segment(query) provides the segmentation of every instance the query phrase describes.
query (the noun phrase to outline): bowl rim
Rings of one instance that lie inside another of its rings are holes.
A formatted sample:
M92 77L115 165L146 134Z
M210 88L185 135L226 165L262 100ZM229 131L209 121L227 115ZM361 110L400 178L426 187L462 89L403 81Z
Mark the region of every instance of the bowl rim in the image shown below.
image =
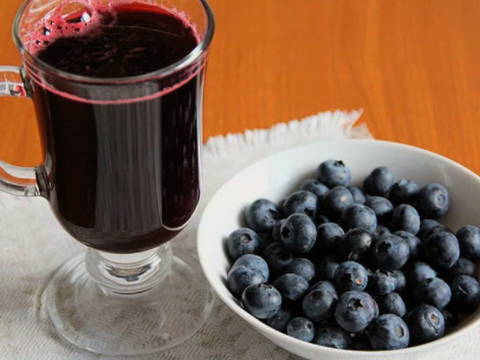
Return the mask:
M391 141L371 139L333 139L331 140L323 140L304 145L295 146L275 153L260 159L238 171L219 187L212 196L203 211L197 230L197 254L202 270L210 285L222 302L236 314L261 332L268 338L274 337L285 343L290 343L297 347L301 347L309 351L318 351L318 349L329 352L333 355L354 355L373 356L404 355L421 350L425 350L444 345L457 338L479 325L480 317L459 329L440 338L420 345L410 346L406 348L393 350L377 350L363 351L347 349L337 349L303 341L292 337L269 326L243 309L235 299L224 294L230 294L226 285L222 285L226 293L216 286L216 282L211 278L208 269L209 260L203 256L203 248L201 244L205 241L203 233L207 232L204 219L207 213L211 210L213 201L223 189L227 187L238 176L263 163L268 163L274 158L279 158L290 152L299 151L303 148L314 147L320 145L338 145L355 143L364 146L395 147L399 149L408 149L430 157L434 160L442 162L472 178L480 184L480 176L461 164L447 157L416 146Z

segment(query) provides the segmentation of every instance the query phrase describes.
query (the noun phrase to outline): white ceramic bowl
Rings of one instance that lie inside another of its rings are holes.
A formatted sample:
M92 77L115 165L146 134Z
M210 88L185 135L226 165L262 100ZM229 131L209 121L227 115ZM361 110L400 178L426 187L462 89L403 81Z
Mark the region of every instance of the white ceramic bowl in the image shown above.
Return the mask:
M458 330L438 340L422 345L400 350L367 352L334 349L304 342L288 336L271 328L247 313L230 293L226 286L227 271L230 265L224 249L224 241L231 232L241 226L242 215L245 207L257 198L267 198L278 202L295 189L306 179L314 176L319 163L328 159L342 159L351 170L354 184L358 184L376 167L382 165L390 167L398 178L409 178L422 185L434 182L443 184L449 189L452 201L450 211L443 221L454 229L466 224L477 224L480 216L480 177L461 165L434 153L411 146L390 142L370 140L344 140L319 143L295 148L274 155L264 159L241 171L221 187L213 197L204 212L199 226L197 245L201 265L209 282L220 299L234 312L250 324L253 328L279 346L290 352L309 359L335 360L350 359L417 359L441 351L452 340L462 338L466 331L479 323L480 314L478 311L462 324Z

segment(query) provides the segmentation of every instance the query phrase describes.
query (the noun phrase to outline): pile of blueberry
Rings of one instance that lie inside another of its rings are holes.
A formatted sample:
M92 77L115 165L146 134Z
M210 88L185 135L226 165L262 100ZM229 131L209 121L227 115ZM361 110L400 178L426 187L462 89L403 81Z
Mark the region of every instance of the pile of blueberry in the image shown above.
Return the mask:
M316 179L305 181L300 190L291 194L278 205L266 199L255 200L245 211L245 227L234 231L227 239L226 247L233 264L228 273L227 284L229 289L249 313L275 329L301 340L340 349L369 350L386 350L403 348L435 340L457 325L459 319L475 310L480 302L480 285L476 277L476 262L480 260L480 227L470 225L462 227L456 233L436 220L447 212L450 202L448 190L440 184L430 184L420 188L413 180L401 179L397 181L388 167L377 167L363 180L363 190L350 184L352 174L342 161L328 160L319 165Z

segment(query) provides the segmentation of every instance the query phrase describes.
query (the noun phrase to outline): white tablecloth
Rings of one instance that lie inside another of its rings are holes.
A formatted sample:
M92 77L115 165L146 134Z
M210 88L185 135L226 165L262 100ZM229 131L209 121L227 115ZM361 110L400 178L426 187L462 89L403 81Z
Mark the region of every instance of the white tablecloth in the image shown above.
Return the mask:
M38 290L50 273L58 266L74 254L84 251L83 247L69 236L55 220L45 200L37 199L16 198L1 194L0 201L0 359L11 360L33 359L38 360L57 360L74 359L85 360L110 358L79 351L64 343L40 326L36 319L36 311L38 304ZM270 129L248 131L244 133L212 138L205 145L203 154L204 176L204 195L197 217L173 243L195 253L195 230L201 210L218 187L240 169L263 157L289 147L321 140L355 137L371 137L366 127L352 127L361 113L336 111L317 114L302 120L277 125ZM208 322L195 336L182 345L163 353L135 358L141 360L166 359L170 360L191 359L199 360L208 359L243 360L267 359L284 360L297 358L275 346L257 333L218 300ZM456 358L476 360L480 355L480 329L476 329L461 341L454 344L440 357L436 356L435 360Z

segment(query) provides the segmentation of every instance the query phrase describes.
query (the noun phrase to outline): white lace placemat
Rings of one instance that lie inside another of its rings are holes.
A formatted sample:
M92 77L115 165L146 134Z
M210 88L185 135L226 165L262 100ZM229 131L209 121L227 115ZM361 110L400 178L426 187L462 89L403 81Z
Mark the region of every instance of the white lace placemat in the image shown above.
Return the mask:
M110 358L78 351L43 330L37 323L36 316L39 288L54 269L74 254L83 251L82 247L65 232L56 221L45 200L34 198L16 198L1 194L0 200L0 359L11 360L33 359L38 360L61 360L70 359L89 360ZM322 113L301 120L277 125L270 129L245 131L245 133L211 138L204 147L203 157L204 195L195 219L190 224L172 243L195 253L195 231L202 210L217 188L240 169L267 155L294 146L329 139L354 138L366 138L371 137L366 126L353 126L362 113L358 111L348 112L335 111ZM241 360L272 359L279 360L296 359L264 338L217 300L215 307L207 324L189 341L169 351L149 356L134 357L140 360L166 359L171 360L190 359L199 360L210 359ZM480 330L476 329L468 338L451 345L448 352L439 355L435 353L435 360L447 359L460 354L462 359L477 359L480 353Z

